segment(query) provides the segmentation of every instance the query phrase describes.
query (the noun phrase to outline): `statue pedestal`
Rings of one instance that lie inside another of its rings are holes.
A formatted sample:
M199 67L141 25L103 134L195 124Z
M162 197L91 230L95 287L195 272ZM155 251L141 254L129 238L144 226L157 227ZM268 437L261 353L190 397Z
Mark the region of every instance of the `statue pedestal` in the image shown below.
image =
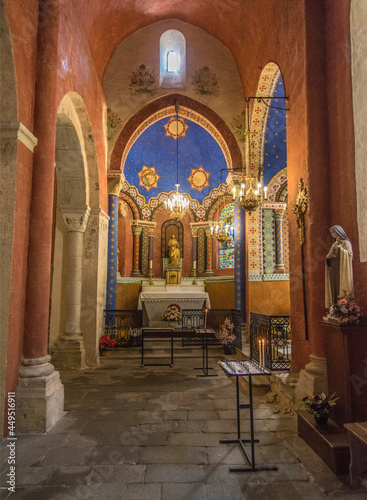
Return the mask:
M169 264L166 271L166 284L169 285L180 285L181 283L181 270L179 264Z
M333 408L331 415L331 419L341 426L345 423L350 422L363 422L367 421L367 324L344 325L328 322L321 322L323 328L326 334L328 391L329 395L335 393L339 398Z

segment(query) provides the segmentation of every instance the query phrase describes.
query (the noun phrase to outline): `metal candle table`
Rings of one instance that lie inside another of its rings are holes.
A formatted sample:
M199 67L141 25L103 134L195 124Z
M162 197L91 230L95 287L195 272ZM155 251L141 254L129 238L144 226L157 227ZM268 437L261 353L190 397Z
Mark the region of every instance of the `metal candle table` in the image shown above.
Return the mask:
M203 349L203 362L202 367L198 368L203 370L203 375L197 375L202 377L213 376L208 374L209 367L208 366L208 338L215 338L215 333L213 329L183 331L178 329L170 328L147 328L143 327L142 330L141 361L141 367L148 366L173 366L174 356L174 349L173 340L184 337L197 339L201 341ZM158 339L168 341L170 341L170 363L145 363L144 358L145 339Z
M215 338L215 333L213 329L207 328L203 329L195 328L194 332L196 336L201 337L202 341L202 347L203 351L202 356L202 367L196 368L194 369L202 369L204 373L196 376L198 377L213 377L218 375L216 374L209 374L207 371L214 368L209 367L208 358L208 338Z
M277 467L273 466L266 466L256 467L255 462L255 442L259 442L259 440L255 440L254 435L253 401L252 388L252 377L262 375L270 375L270 372L260 366L249 361L231 360L225 360L217 362L224 371L228 377L236 377L237 429L237 439L231 440L220 440L220 443L238 443L250 467L230 467L230 472L254 472L268 470L277 470ZM250 439L248 440L241 439L240 422L240 409L250 409ZM249 404L240 404L239 383L239 377L248 377L249 383ZM243 443L250 443L251 447L251 456L249 457Z

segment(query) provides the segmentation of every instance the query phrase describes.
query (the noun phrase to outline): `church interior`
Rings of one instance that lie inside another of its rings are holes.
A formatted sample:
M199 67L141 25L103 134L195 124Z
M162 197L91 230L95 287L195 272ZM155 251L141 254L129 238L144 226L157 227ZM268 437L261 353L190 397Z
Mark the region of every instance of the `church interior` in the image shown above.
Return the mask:
M112 354L123 351L128 367L134 360L128 356L137 329L168 327L161 319L168 307L176 306L181 316L186 309L211 328L230 318L235 326L235 355L291 380L293 405L307 395L336 393L338 401L330 419L341 434L348 436L345 424L365 423L360 454L367 466L367 320L367 281L366 92L366 39L367 9L363 0L268 0L264 2L252 0L108 0L1 0L1 368L0 416L3 439L9 438L10 395L15 394L16 433L25 434L48 433L67 411L64 391L69 378L64 374L102 367L100 338L107 334L117 342ZM297 417L299 433L318 454L319 430L300 412ZM343 299L359 306L357 316L344 323L331 318L329 309ZM131 320L130 327L110 328L121 317ZM344 286L342 271L343 261L347 267L349 284ZM336 261L330 252L335 239L340 255ZM330 263L337 262L335 274L330 274Z

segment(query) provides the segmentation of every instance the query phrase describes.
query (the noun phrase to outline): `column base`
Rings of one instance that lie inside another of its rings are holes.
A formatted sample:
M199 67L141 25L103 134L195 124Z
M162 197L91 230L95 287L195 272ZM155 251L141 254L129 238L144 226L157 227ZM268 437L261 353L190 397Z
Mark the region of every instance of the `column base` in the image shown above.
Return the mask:
M84 369L86 368L84 343L82 335L74 334L68 334L64 333L60 340L56 344L52 356L52 361L56 368L61 369Z
M275 265L275 274L285 274L286 272L286 271L285 267L277 267L277 265Z
M23 359L20 369L19 376L19 383L16 392L16 433L45 433L64 415L64 387L61 382L59 372L55 371L54 367L50 362L51 356L44 356L46 357L35 359Z
M328 389L327 382L327 367L326 358L321 358L310 354L310 362L300 372L299 379L295 388L295 394L296 400L300 401L305 395L311 396L315 394L319 394L323 392L327 394Z
M130 276L133 277L142 277L142 272L141 274L140 270L134 270L132 271Z
M210 276L214 275L214 271L212 269L208 269L205 271L205 275L210 275Z

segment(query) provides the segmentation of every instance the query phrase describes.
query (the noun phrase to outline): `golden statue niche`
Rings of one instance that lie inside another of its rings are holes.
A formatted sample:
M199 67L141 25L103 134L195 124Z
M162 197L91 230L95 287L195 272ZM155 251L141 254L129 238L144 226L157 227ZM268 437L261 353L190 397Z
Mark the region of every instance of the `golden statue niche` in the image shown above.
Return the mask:
M172 235L168 243L169 263L167 267L166 274L166 285L176 285L181 284L180 254L181 254L179 243L174 235Z

